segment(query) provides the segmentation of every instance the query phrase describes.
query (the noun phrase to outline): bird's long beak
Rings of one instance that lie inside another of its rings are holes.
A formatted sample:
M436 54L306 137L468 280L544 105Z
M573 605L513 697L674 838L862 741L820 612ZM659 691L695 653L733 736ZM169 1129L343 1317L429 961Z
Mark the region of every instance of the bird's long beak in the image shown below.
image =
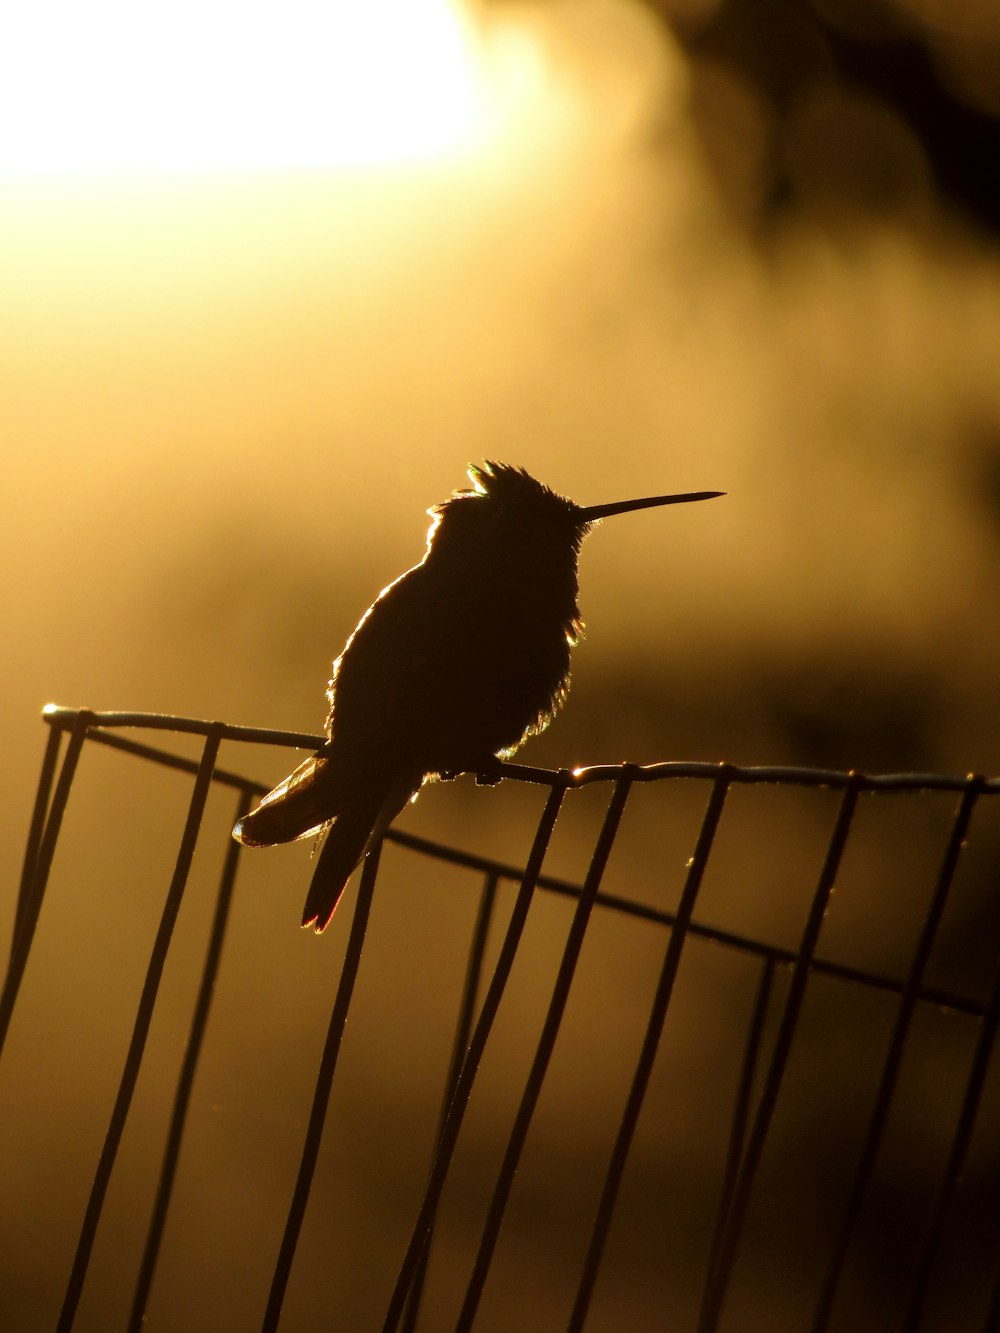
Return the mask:
M591 522L607 517L644 508L705 500L722 496L725 492L706 491L643 498L579 508L580 519L586 522Z

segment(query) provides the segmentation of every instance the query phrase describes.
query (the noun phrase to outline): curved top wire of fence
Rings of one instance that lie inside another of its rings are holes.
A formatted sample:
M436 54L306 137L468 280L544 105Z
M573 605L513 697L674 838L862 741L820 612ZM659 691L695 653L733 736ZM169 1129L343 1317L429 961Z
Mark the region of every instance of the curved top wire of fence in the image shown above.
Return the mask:
M488 776L491 782L498 778L568 790L596 783L614 783L627 771L631 784L690 779L738 785L771 785L881 793L935 791L1000 796L1000 778L976 774L912 773L869 774L853 771L777 765L743 766L726 762L671 761L648 764L595 765L558 770L498 761ZM147 760L194 774L200 769L197 761L122 735L123 730L141 730L211 737L216 745L223 740L300 749L315 749L325 741L325 735L231 724L157 713L76 708L50 704L43 709L43 720L52 728L51 743L57 743L60 733L69 732ZM518 883L525 868L447 845L397 829L389 829L386 840L444 862ZM796 952L728 930L692 922L691 933L785 964L795 962ZM898 978L814 957L812 969L889 991L901 991L902 983ZM595 897L599 906L667 925L674 924L675 914L602 890ZM923 986L920 998L966 1013L982 1014L983 1000L946 990ZM210 781L239 790L248 799L265 794L268 785L218 766L213 760ZM541 872L536 879L539 889L578 898L581 885ZM32 860L44 809L41 790L26 865ZM22 897L31 886L24 880Z
M671 761L648 764L595 765L559 770L498 761L489 776L568 790L596 783L614 783L627 769L631 783L693 779L739 785L772 785L888 793L929 791L1000 795L1000 776L917 773L874 774L796 766L743 766L725 762ZM325 741L325 735L207 721L167 714L114 710L93 710L49 704L42 711L43 720L51 727L53 744L63 732L75 732L91 740L159 764L197 774L198 761L119 734L130 729L163 732L298 749L315 749ZM441 861L518 883L525 868L447 845L397 829L389 829L386 840ZM795 951L693 921L690 932L786 964L794 962ZM903 984L896 978L815 957L812 969L891 991L899 991ZM670 926L675 914L602 890L595 899L600 906ZM239 790L248 798L263 796L269 785L213 764L210 781ZM921 998L962 1012L982 1014L982 1000L926 986ZM578 898L581 885L540 872L536 882L540 889Z
M655 781L673 778L716 778L721 772L733 783L775 783L839 789L852 785L859 790L884 791L929 790L962 792L971 786L983 794L1000 794L1000 776L923 773L867 774L852 771L789 766L744 766L727 763L669 761L646 765L629 765L633 781ZM165 714L122 711L96 711L49 704L43 708L43 719L54 728L69 729L82 721L97 739L114 744L102 731L136 728L206 736L213 734L219 739L313 750L325 742L325 735L213 722ZM500 761L490 775L550 786L563 783L572 788L595 782L616 781L624 765L594 765L562 771ZM266 790L262 785L233 774L217 772L213 780L256 792Z

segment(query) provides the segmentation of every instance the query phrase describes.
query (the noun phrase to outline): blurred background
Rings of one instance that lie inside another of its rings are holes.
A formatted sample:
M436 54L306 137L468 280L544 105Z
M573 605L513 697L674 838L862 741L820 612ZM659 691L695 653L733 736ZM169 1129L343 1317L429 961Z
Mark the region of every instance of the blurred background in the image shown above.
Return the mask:
M49 702L169 712L263 726L319 731L330 662L374 594L422 554L428 506L465 483L464 467L482 457L520 464L581 504L665 491L725 489L713 504L630 516L589 539L580 566L586 637L575 655L574 687L565 715L523 753L542 765L677 759L995 772L1000 537L1000 17L992 0L623 0L56 6L3 18L0 32L0 415L5 465L2 601L7 632L1 924L10 922ZM0 1280L10 1328L51 1328L190 789L175 775L108 754L85 754L0 1081L5 1171ZM176 1228L150 1311L150 1328L189 1327L210 1285L233 1327L254 1326L246 1266L266 1272L278 1237L347 924L318 941L296 930L310 850L304 846L246 858ZM427 982L451 961L456 987L475 902L390 854L370 945L372 987L340 1113L354 1149L319 1185L309 1270L288 1328L374 1327L378 1283L357 1257L391 1275L420 1186L442 1072L397 1024L416 996L443 1061L453 992ZM718 922L796 939L827 825L807 808L745 817L725 891L707 901ZM855 905L843 908L843 950L865 943L891 967L913 927L911 887L939 855L938 817L926 808L871 835ZM513 1233L512 1286L533 1296L539 1329L560 1326L561 1214L552 1201L595 1145L553 1110L553 1137ZM539 792L476 789L469 780L429 790L402 816L402 827L518 863L539 812ZM608 939L581 997L580 1047L567 1046L568 1104L586 1122L594 1091L570 1053L588 1050L589 1023L638 1035L663 940L633 933ZM190 976L179 941L110 1236L129 1236L150 1194L144 1166L162 1142L164 1090L191 1010ZM996 939L996 822L984 819L962 907L947 924L950 979L982 993ZM690 993L683 1048L711 1065L746 994L703 969ZM690 1156L706 1107L692 1094L680 1136L650 1142L649 1177L703 1200L704 1181ZM622 886L649 894L665 820L682 868L692 841L646 792ZM743 1300L770 1328L801 1328L797 1261L770 1271ZM114 1301L128 1302L132 1259L110 1239L78 1327L106 1328ZM600 796L578 800L553 851L553 870L580 875L601 817ZM537 1025L564 910L539 921L523 1000L512 1012ZM660 1273L649 1292L633 1274L629 1327L655 1327L691 1300ZM634 1206L636 1232L685 1268L685 1226L659 1219L665 1185ZM851 1324L880 1328L889 1256L856 1273ZM879 1202L886 1218L912 1213L907 1166L927 1150L915 1129ZM288 770L287 752L224 753L223 761L270 783ZM484 1110L479 1170L488 1181L510 1105ZM207 885L225 850L228 802L199 853ZM193 888L179 927L197 942L211 901ZM398 1145L399 1174L376 1174L368 1133ZM868 1017L822 1029L844 1058ZM621 1087L608 1075L607 1107L594 1115L605 1151ZM811 1208L837 1172L812 1158ZM805 1099L800 1126L821 1122L826 1092ZM938 1066L928 1057L914 1102L925 1106ZM423 1114L418 1148L400 1128Z

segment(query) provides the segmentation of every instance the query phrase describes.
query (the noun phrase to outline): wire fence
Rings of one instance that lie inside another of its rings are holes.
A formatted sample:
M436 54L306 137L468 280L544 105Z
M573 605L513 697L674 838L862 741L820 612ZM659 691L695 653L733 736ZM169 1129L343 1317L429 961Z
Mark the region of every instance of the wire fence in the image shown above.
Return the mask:
M846 1306L843 1291L868 1201L897 1114L904 1064L923 1011L944 1009L962 1024L969 1057L963 1062L939 1172L904 1259L908 1278L899 1292L892 1325L905 1333L937 1327L1000 1328L1000 1262L959 1274L943 1259L973 1150L992 1167L1000 1157L1000 1131L982 1111L997 1080L993 1059L1000 1003L1000 966L979 994L931 982L930 965L977 810L1000 793L1000 779L926 774L874 775L796 768L661 762L554 771L504 763L500 777L548 789L526 863L521 867L391 829L387 842L477 878L480 900L470 937L429 1173L382 1300L382 1331L477 1327L519 1168L550 1069L595 909L663 931L663 954L605 1159L597 1169L593 1211L565 1310L556 1326L577 1333L593 1326L595 1296L610 1264L609 1243L650 1085L663 1060L664 1033L688 943L705 941L753 965L755 979L736 1078L724 1114L729 1126L704 1250L695 1263L700 1276L692 1333L748 1328L734 1285L741 1254L753 1252L753 1209L759 1202L763 1164L782 1111L808 993L819 979L881 1000L889 1031L826 1236L819 1278L810 1294L810 1333L833 1329ZM121 1073L69 1269L55 1328L66 1333L76 1322L157 1004L160 985L212 786L231 789L233 823L267 787L217 763L222 743L315 748L321 737L158 715L47 707L49 731L29 833L0 1010L0 1060L17 1006L81 753L87 744L103 745L135 760L180 770L193 778L188 811L135 1012ZM424 1295L435 1232L477 1081L523 940L529 910L540 893L571 900L572 909L522 1086L516 1096L471 1264L448 1324L427 1313ZM698 918L699 896L735 788L813 788L836 794L837 803L797 943L791 948ZM931 887L905 968L886 971L820 953L824 924L858 820L859 803L870 793L906 796L936 792L954 803L930 876ZM222 864L184 1051L178 1068L126 1328L137 1333L146 1323L192 1102L243 851L230 841ZM379 873L381 846L364 863L294 1183L258 1326L265 1331L280 1328L327 1123ZM695 785L705 798L677 900L672 909L604 889L605 872L635 789L657 783L665 801L677 781ZM557 818L571 791L596 784L609 788L609 801L580 884L545 872ZM173 733L204 738L199 760L165 749L158 740ZM939 1313L958 1308L950 1282L962 1287L962 1325ZM501 888L515 890L509 916L500 916ZM491 931L500 939L491 967L487 964Z

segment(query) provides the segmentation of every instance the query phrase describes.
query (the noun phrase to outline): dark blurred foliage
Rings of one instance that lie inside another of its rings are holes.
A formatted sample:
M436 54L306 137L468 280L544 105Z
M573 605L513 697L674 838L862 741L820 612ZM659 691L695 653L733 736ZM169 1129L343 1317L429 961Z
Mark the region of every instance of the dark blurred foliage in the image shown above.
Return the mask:
M765 229L789 210L814 207L856 209L870 215L908 213L926 206L929 189L950 210L990 234L1000 232L1000 104L996 76L1000 51L1000 23L988 4L924 5L929 16L921 18L921 6L882 0L723 0L718 4L686 4L679 0L652 1L677 36L693 64L695 121L734 212L755 227ZM721 68L733 79L728 87L712 76Z
M970 429L971 445L970 452L972 456L973 466L970 470L969 486L970 498L985 509L996 532L1000 535L1000 431L985 425L981 430Z
M871 772L932 770L940 755L938 725L943 705L939 681L929 673L909 672L890 663L886 668L868 661L831 663L808 660L771 669L758 685L770 732L786 741L795 763L822 768L856 768Z

